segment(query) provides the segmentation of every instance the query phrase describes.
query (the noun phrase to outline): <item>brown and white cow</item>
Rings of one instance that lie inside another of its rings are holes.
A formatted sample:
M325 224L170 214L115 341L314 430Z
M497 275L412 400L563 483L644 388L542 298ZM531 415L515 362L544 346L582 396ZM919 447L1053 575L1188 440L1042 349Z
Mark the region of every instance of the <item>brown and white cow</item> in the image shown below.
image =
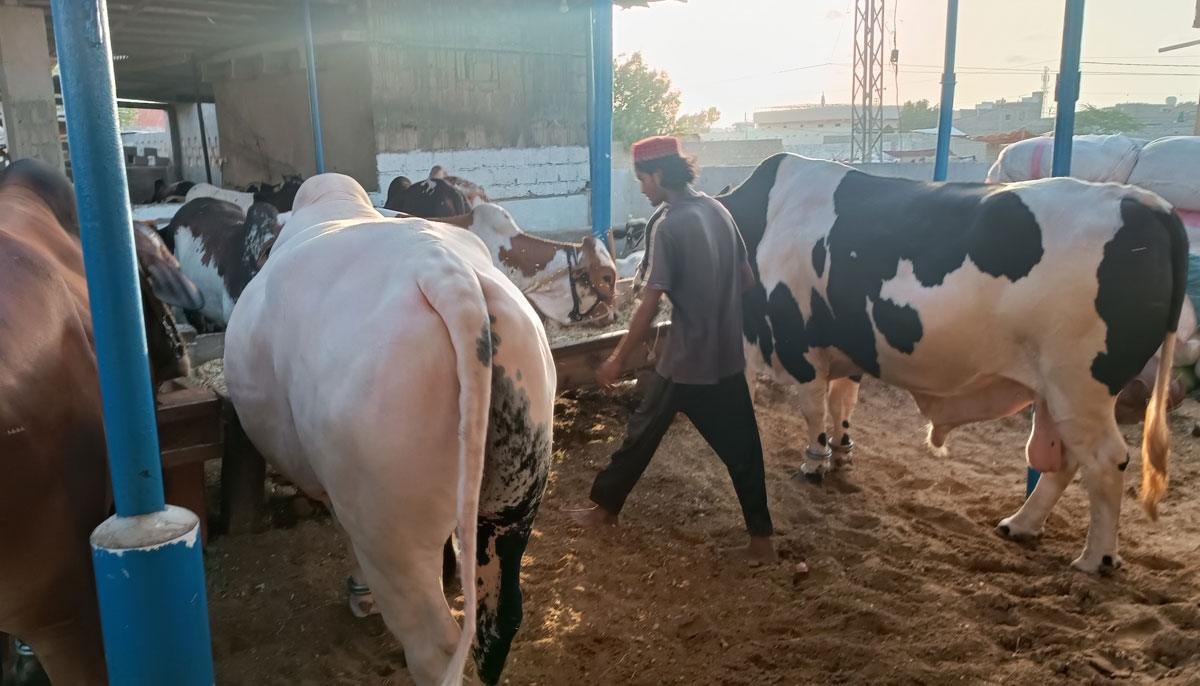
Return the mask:
M0 632L20 637L33 648L53 683L95 686L107 683L89 541L92 530L110 514L111 500L98 373L84 265L72 188L62 174L34 160L18 160L0 176L0 351L0 455L6 456L0 489ZM147 345L154 384L188 373L188 354L165 302L185 307L197 306L199 296L152 232L141 231L136 240Z
M179 262L185 275L198 287L205 300L200 314L218 327L225 327L239 295L257 272L270 243L280 232L279 214L275 207L263 202L254 202L245 213L235 203L211 197L199 197L188 202L180 208L171 221L160 233L167 247Z
M521 230L507 211L495 204L483 204L460 216L444 218L440 220L466 229L480 238L487 247L495 265L512 280L543 316L559 324L568 325L584 322L607 323L617 314L616 282L618 277L616 264L605 246L589 235L579 244L554 241L533 236Z
M820 473L829 462L831 447L848 440L849 416L858 392L853 377L866 373L910 392L930 424L930 444L941 449L953 427L1009 415L1034 403L1033 429L1026 450L1028 463L1043 473L1033 493L1016 514L1001 521L997 532L1014 539L1036 538L1072 477L1081 470L1091 505L1091 523L1083 552L1071 565L1086 572L1118 567L1117 532L1128 452L1114 415L1115 400L1161 345L1165 359L1172 357L1186 285L1188 240L1180 220L1160 197L1138 188L1061 178L1003 185L922 182L869 175L842 164L784 153L767 158L739 187L717 198L729 209L743 235L758 282L747 294L744 313L748 368L799 385L809 438L803 472ZM1147 407L1142 452L1142 503L1151 516L1166 489L1170 435L1166 423L1169 365L1161 366ZM834 416L834 442L827 433L830 408Z
M271 257L237 302L226 334L225 369L230 395L245 431L264 456L305 493L328 504L347 536L358 568L354 577L368 584L384 620L402 644L416 686L458 686L474 638L476 667L484 684L496 684L522 617L521 561L545 487L550 456L555 370L544 330L530 304L492 262L481 240L452 226L415 218L385 219L371 205L365 191L349 176L325 173L307 180L296 196L296 210L273 247ZM459 630L441 586L444 543L457 524L461 542L465 622Z

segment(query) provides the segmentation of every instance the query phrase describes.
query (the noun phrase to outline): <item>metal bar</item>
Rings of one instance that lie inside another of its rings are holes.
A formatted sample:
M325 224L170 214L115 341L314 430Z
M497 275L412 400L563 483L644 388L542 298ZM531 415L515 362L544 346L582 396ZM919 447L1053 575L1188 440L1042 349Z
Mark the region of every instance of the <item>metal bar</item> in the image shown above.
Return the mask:
M594 0L591 10L592 86L592 113L589 158L590 166L592 235L608 246L607 234L611 226L611 210L613 87L612 0Z
M119 135L115 94L103 0L54 0L52 16L59 60L73 176L76 187L100 381L105 410L104 415L117 511L125 517L160 511L164 505L154 407L149 370L122 146Z
M958 10L958 0L948 0L946 40L937 144L934 173L934 181L945 181L947 177L956 80L955 69L956 38Z
M176 182L184 180L183 161L182 150L183 152L182 139L180 133L178 111L176 107L172 106L167 106L165 110L167 114L167 124L170 134L172 167L174 171Z
M304 0L304 8L305 48L307 60L308 82L310 113L314 143L316 174L322 174L325 170L325 163L322 138L318 91L316 77L315 56L311 17L311 0Z
M1057 108L1052 167L1052 176L1066 176L1070 174L1076 103L1079 95L1081 75L1079 69L1085 0L1066 0L1064 28L1058 85L1056 91ZM1038 482L1041 473L1028 466L1026 497L1030 495Z
M117 514L99 526L90 537L109 681L113 684L149 683L182 686L212 686L214 679L198 518L188 510L164 505L156 419L139 288L126 174L118 128L106 0L52 0L52 20L60 68L101 392L105 429Z
M1195 40L1182 43L1166 46L1158 49L1159 54L1160 53L1193 46L1200 45L1200 40Z
M198 63L193 60L192 65L194 90L195 88L196 108L200 133L201 143L205 166L206 178L208 183L212 184L212 178L210 156L207 141L206 128L199 83L200 83Z
M1054 156L1052 168L1052 176L1065 176L1070 175L1075 109L1080 89L1080 60L1084 5L1084 0L1067 0L1064 23L1064 30L1058 87L1056 92L1057 112L1054 141Z

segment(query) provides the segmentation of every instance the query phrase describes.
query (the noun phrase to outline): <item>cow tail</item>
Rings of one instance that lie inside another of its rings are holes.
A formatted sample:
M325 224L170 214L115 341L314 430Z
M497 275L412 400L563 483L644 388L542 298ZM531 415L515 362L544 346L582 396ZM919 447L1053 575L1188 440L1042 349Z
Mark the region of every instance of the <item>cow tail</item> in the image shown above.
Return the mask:
M468 288L447 287L446 273L438 274L436 286L422 287L422 292L446 325L456 357L459 386L459 447L457 493L457 511L458 533L461 544L461 569L464 600L464 618L458 644L440 686L461 686L465 667L475 635L477 620L477 526L490 401L492 340L491 326L482 288L475 273L468 267L455 274L455 280Z
M1153 390L1145 418L1142 448L1142 482L1139 499L1151 520L1157 520L1157 505L1165 494L1168 483L1168 463L1172 438L1167 423L1167 413L1171 374L1179 320L1186 292L1188 263L1188 241L1182 221L1173 211L1164 217L1170 240L1172 264L1172 293L1168 329L1165 336Z

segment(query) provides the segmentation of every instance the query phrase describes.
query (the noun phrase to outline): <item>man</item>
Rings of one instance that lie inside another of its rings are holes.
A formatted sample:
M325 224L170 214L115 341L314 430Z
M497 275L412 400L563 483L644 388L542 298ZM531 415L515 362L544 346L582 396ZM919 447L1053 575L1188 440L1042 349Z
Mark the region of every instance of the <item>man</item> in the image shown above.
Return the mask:
M682 156L677 138L655 136L633 144L632 153L642 192L653 205L666 204L666 210L650 241L645 292L628 331L615 352L597 371L597 382L610 387L624 368L629 355L645 340L664 292L672 303L672 324L667 346L653 373L640 385L644 398L630 419L627 438L595 480L590 496L596 507L571 513L573 521L584 527L616 526L621 508L678 412L684 413L728 468L750 535L750 545L732 552L754 563L773 563L777 558L770 538L773 528L767 505L763 456L755 415L746 380L742 327L742 292L754 282L743 242L728 211L714 199L691 188L697 172L692 158Z

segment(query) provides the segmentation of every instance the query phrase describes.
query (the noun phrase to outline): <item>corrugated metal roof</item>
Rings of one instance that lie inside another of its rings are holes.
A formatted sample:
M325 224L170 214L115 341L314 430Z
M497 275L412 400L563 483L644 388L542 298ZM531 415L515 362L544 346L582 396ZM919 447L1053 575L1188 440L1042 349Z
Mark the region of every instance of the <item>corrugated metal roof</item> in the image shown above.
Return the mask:
M255 57L271 50L285 51L298 48L302 33L302 0L108 0L118 98L166 101L192 101L197 97L210 102L213 96L211 85L193 79L193 63ZM312 0L315 43L362 40L367 0ZM52 51L54 38L50 23L50 0L16 0L16 5L44 9ZM667 0L612 0L616 6L634 7ZM515 0L521 4L559 6L562 0ZM568 0L571 8L590 5L590 0Z

